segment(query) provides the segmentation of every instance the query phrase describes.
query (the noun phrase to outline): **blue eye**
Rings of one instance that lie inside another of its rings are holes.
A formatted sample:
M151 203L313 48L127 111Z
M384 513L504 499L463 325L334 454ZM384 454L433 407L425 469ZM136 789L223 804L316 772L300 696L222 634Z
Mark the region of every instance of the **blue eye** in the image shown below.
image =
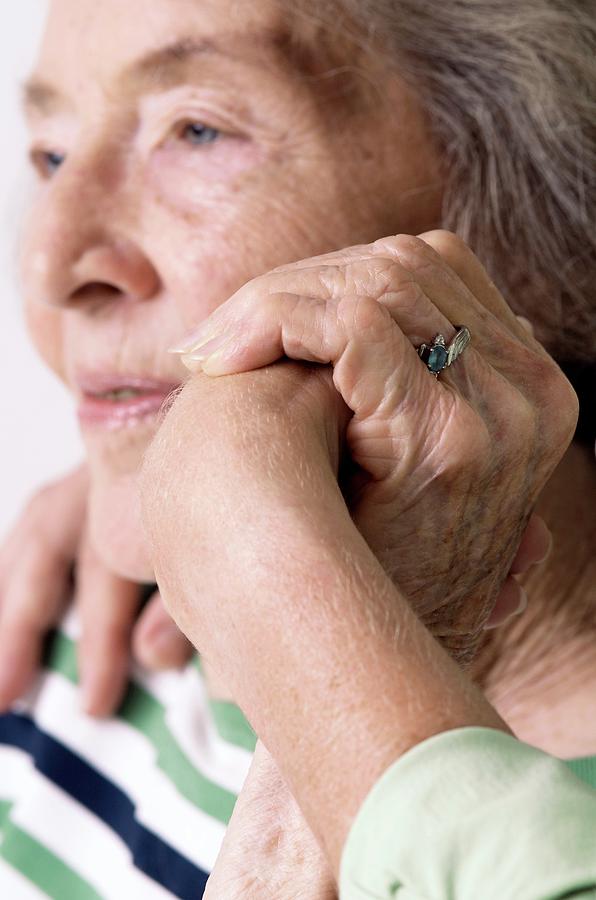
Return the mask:
M47 178L52 176L58 170L65 160L65 155L52 151L46 151L38 150L32 152L31 156L34 165L42 177Z
M183 130L182 137L190 143L196 145L206 144L215 142L220 136L221 132L214 128L205 125L199 122L187 124Z
M44 155L46 163L46 168L49 174L53 174L63 163L65 159L65 155L54 152L49 152Z

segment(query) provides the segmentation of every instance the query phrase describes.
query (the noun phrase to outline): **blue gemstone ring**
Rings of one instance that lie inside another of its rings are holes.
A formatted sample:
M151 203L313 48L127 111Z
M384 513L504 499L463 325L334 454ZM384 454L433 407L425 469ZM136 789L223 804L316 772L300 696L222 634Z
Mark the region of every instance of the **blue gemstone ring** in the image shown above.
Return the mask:
M436 377L460 356L471 341L471 333L467 327L459 325L456 327L456 333L450 344L446 346L445 339L442 334L437 334L430 345L422 344L418 349L419 356L426 365L429 371Z

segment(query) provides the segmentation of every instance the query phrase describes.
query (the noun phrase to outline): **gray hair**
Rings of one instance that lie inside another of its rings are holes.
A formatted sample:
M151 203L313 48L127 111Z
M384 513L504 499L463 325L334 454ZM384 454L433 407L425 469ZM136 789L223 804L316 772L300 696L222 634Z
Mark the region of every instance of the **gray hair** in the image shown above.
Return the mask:
M446 182L441 226L458 233L476 252L514 309L531 319L540 337L559 360L593 361L596 354L596 221L593 214L596 165L596 14L593 0L337 0L327 3L319 1L315 4L319 15L338 6L358 28L360 43L386 50L387 63L415 88L425 107L445 163Z

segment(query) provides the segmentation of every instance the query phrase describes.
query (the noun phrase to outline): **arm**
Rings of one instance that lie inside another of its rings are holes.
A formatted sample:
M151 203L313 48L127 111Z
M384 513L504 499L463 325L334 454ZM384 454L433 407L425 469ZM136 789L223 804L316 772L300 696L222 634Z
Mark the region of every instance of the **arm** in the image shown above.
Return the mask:
M147 458L149 504L162 513L151 516L157 578L166 598L174 598L178 623L227 683L265 745L276 759L311 828L322 842L337 875L341 850L354 815L377 778L405 751L435 733L465 725L506 728L491 707L425 629L380 566L351 521L329 461L337 455L337 423L341 412L327 375L283 365L215 383L200 377L191 381L170 412ZM193 439L196 409L201 409L205 436L199 454L186 456L174 503L164 502L164 480L152 465L163 441ZM323 414L314 420L312 410L323 407Z
M303 387L265 370L256 381L225 378L213 402L194 380L180 396L193 396L181 418L171 413L148 460L148 519L154 538L160 582L185 629L220 666L241 664L237 696L258 723L258 690L263 690L261 710L266 719L284 716L278 702L289 695L293 756L302 731L302 706L314 711L313 698L331 699L330 716L315 740L321 752L341 744L332 727L364 729L367 714L372 717L373 753L382 755L383 711L403 727L397 740L421 741L432 718L440 731L485 714L497 718L477 697L464 677L433 654L437 647L410 610L411 601L452 651L467 659L514 554L515 542L533 501L570 437L575 410L568 386L552 364L513 319L505 328L497 316L500 300L476 260L464 266L461 280L419 241L390 239L280 271L230 300L231 310L215 315L225 322L222 349L213 357L202 348L191 355L208 370L268 363L282 352L334 364L334 384L354 414L347 431L349 448L362 469L349 509L384 563L382 570L352 525L335 480L339 415L316 395L314 374ZM410 346L421 337L449 327L449 320L471 323L477 349L440 383L431 380ZM239 639L249 644L245 607L253 607L267 639L251 644L260 669L252 672L227 631L237 629ZM312 662L306 678L291 669L288 684L276 683L292 654ZM196 567L202 580L216 564L213 587L200 581L185 594L185 580ZM390 702L393 689L417 722L401 720ZM217 544L218 491L228 519ZM296 652L298 626L313 628L312 636ZM242 611L236 620L221 618L231 600ZM270 581L278 602L262 610ZM484 308L471 294L477 281L485 297ZM312 670L324 677L308 694ZM240 584L227 583L237 560ZM296 608L287 602L295 573ZM272 697L258 678L277 684ZM363 772L356 771L356 789L366 783ZM350 800L350 790L342 784L341 800ZM446 307L441 318L431 297ZM262 296L265 306L246 313ZM212 477L222 464L229 475ZM301 421L310 437L298 437ZM212 612L220 626L209 627Z
M180 437L196 427L193 409L201 408L205 437L195 465L187 459L178 499L186 520L161 521L161 528L176 534L166 559L158 561L160 582L175 599L181 625L225 677L280 767L309 824L323 844L337 878L344 841L352 828L342 868L342 895L347 897L390 896L388 883L379 884L380 873L405 873L411 897L444 896L453 877L463 886L457 898L477 897L478 884L488 882L486 898L507 896L508 884L521 882L520 898L551 896L534 892L537 866L549 859L553 870L544 869L544 882L562 895L592 877L593 853L586 841L596 814L596 797L557 762L515 742L488 704L414 616L358 536L332 483L321 474L337 454L329 430L333 405L314 436L310 405L315 394L326 390L323 376L283 367L223 381L216 390L202 379L193 380L168 427ZM186 499L189 495L201 498L190 529ZM428 813L428 797L437 797L442 818ZM313 467L303 465L304 441L309 443ZM561 842L561 814L571 844ZM490 861L498 850L499 873ZM156 502L162 496L160 484L154 484ZM312 489L305 503L305 484ZM467 725L482 729L455 730Z

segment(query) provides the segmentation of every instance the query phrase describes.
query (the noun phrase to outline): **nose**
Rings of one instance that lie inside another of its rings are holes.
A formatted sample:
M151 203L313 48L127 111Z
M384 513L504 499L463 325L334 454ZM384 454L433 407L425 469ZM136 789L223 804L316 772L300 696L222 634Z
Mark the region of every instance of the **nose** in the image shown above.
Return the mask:
M30 217L21 254L21 267L28 300L58 307L82 306L92 301L94 306L120 299L139 301L149 300L160 291L160 279L157 270L134 236L133 204L127 204L125 195L112 184L113 190L107 190L98 171L91 166L68 170L68 161L42 190Z

